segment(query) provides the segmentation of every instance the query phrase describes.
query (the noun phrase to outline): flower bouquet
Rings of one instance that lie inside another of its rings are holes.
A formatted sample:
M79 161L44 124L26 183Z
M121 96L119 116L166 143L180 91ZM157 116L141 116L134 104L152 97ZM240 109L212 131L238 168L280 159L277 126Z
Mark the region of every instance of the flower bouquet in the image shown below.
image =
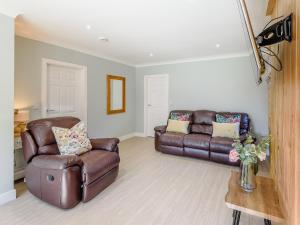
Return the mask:
M230 151L229 160L233 162L241 161L241 185L244 190L250 192L254 190L256 185L255 182L255 176L258 170L258 160L263 161L266 159L266 152L269 147L270 140L270 136L262 138L256 145L252 135L248 134L246 140L242 143L239 139L235 140L232 146L235 148Z

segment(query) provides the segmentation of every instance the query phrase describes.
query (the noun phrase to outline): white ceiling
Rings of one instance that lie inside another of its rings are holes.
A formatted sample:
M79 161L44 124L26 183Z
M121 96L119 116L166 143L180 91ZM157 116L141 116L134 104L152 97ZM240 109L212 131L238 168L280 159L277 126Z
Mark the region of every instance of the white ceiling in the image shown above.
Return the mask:
M170 61L244 54L248 51L244 42L244 35L237 4L237 0L0 0L0 12L8 14L22 14L16 18L16 31L18 35L66 47L132 65L150 64ZM98 41L98 37L107 37L109 42ZM261 4L261 0L250 0ZM90 30L85 29L87 25L91 26ZM216 44L220 44L220 48L216 48ZM154 53L151 58L149 53ZM251 7L255 8L252 2Z

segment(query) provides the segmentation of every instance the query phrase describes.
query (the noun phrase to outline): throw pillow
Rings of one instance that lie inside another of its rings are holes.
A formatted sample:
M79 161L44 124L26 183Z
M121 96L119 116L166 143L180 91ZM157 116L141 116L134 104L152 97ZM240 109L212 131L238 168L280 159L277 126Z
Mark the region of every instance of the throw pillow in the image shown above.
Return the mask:
M241 114L227 115L216 114L216 122L219 123L240 123L241 121Z
M186 121L190 121L191 119L191 113L185 113L177 112L173 112L170 114L170 118L169 119L173 120Z
M169 119L168 121L167 132L176 132L181 133L188 134L189 121L185 121L175 120Z
M239 123L222 123L212 122L213 126L213 132L212 137L224 137L236 139L239 138Z
M87 136L87 130L83 122L79 122L71 128L69 130L68 128L52 127L53 132L61 155L79 155L84 153L92 149L91 143Z

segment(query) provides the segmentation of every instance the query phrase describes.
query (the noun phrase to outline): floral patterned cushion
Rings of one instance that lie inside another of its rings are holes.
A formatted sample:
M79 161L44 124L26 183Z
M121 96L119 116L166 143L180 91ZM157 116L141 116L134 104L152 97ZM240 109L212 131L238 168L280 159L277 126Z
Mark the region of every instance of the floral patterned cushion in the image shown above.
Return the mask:
M216 122L219 123L240 123L241 121L241 116L240 114L228 115L227 116L219 114L216 114Z
M185 113L177 112L173 112L170 114L170 118L169 119L173 120L186 121L190 121L191 119L191 113Z
M87 130L83 122L80 122L76 124L76 125L69 129L68 128L52 127L53 132L61 155L79 155L84 153L92 149L91 143L87 136Z

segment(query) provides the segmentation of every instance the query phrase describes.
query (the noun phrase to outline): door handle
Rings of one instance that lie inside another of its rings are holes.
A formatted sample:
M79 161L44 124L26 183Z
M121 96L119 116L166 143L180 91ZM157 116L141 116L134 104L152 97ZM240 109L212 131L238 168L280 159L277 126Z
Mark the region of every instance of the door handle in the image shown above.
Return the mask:
M153 106L151 104L147 104L147 106Z
M58 112L58 111L50 109L47 109L47 112Z

